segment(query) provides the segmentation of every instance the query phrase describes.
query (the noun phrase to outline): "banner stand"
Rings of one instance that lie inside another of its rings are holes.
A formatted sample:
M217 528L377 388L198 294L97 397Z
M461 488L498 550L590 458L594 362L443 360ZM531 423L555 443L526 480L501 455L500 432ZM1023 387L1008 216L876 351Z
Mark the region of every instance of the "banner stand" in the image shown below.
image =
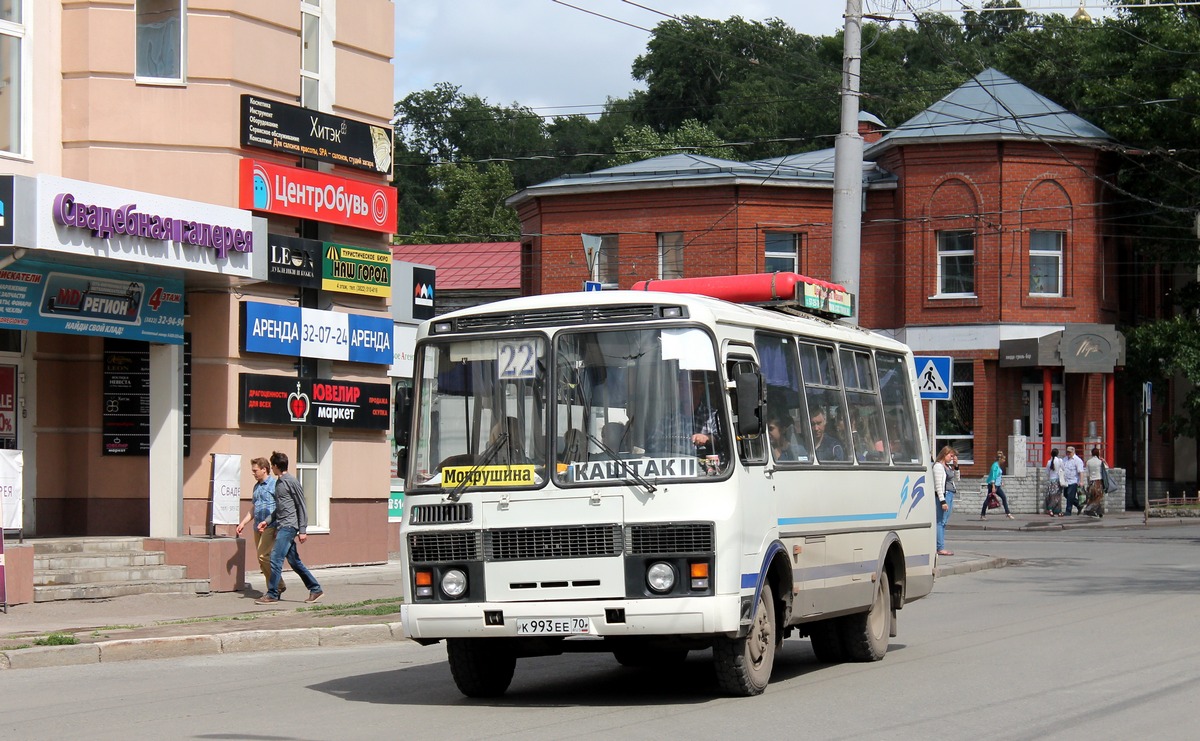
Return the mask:
M0 527L0 609L2 609L4 614L8 614L8 608L6 586L5 559L4 550L4 530Z
M237 525L240 521L241 477L241 455L211 453L212 464L210 505L211 509L209 538L216 538L216 525Z

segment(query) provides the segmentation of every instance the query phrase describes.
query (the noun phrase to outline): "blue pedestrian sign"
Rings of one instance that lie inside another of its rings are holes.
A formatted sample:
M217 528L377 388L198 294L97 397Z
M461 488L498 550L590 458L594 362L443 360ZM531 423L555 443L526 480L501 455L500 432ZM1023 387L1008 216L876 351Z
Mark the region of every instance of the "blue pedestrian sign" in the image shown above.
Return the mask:
M914 356L915 365L917 373L917 383L921 400L947 400L951 399L952 379L952 358L948 356Z
M596 281L584 281L584 292L601 291L603 286L602 282Z

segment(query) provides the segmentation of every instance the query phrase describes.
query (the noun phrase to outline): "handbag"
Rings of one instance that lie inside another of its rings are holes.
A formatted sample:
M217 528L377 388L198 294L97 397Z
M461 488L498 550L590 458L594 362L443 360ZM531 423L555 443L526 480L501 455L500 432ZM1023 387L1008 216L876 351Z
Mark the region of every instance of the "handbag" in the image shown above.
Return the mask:
M1106 464L1102 462L1101 467L1101 482L1104 493L1108 494L1116 491L1117 487L1111 476L1109 474Z
M986 502L987 502L987 509L995 509L1001 506L1001 502L998 495L997 495L994 490L988 493Z

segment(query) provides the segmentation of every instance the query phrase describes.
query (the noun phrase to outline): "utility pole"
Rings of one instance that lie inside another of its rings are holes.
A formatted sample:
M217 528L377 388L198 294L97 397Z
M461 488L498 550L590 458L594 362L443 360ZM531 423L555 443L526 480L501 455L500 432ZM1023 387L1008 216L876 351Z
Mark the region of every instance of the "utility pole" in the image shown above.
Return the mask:
M840 130L835 140L832 247L831 252L831 277L833 282L841 284L854 296L852 314L842 321L852 324L858 324L859 308L861 244L863 140L858 132L858 124L860 85L862 5L861 0L847 0L845 10L843 76L840 93L841 107Z

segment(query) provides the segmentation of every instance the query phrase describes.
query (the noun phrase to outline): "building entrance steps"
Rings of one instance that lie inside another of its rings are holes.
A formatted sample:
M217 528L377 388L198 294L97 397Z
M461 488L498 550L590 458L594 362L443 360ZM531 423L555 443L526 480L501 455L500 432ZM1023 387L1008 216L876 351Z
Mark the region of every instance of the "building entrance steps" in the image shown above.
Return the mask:
M97 599L138 594L206 594L211 590L208 579L188 579L186 566L167 565L164 551L145 551L142 537L30 538L34 551L34 603L76 599Z

